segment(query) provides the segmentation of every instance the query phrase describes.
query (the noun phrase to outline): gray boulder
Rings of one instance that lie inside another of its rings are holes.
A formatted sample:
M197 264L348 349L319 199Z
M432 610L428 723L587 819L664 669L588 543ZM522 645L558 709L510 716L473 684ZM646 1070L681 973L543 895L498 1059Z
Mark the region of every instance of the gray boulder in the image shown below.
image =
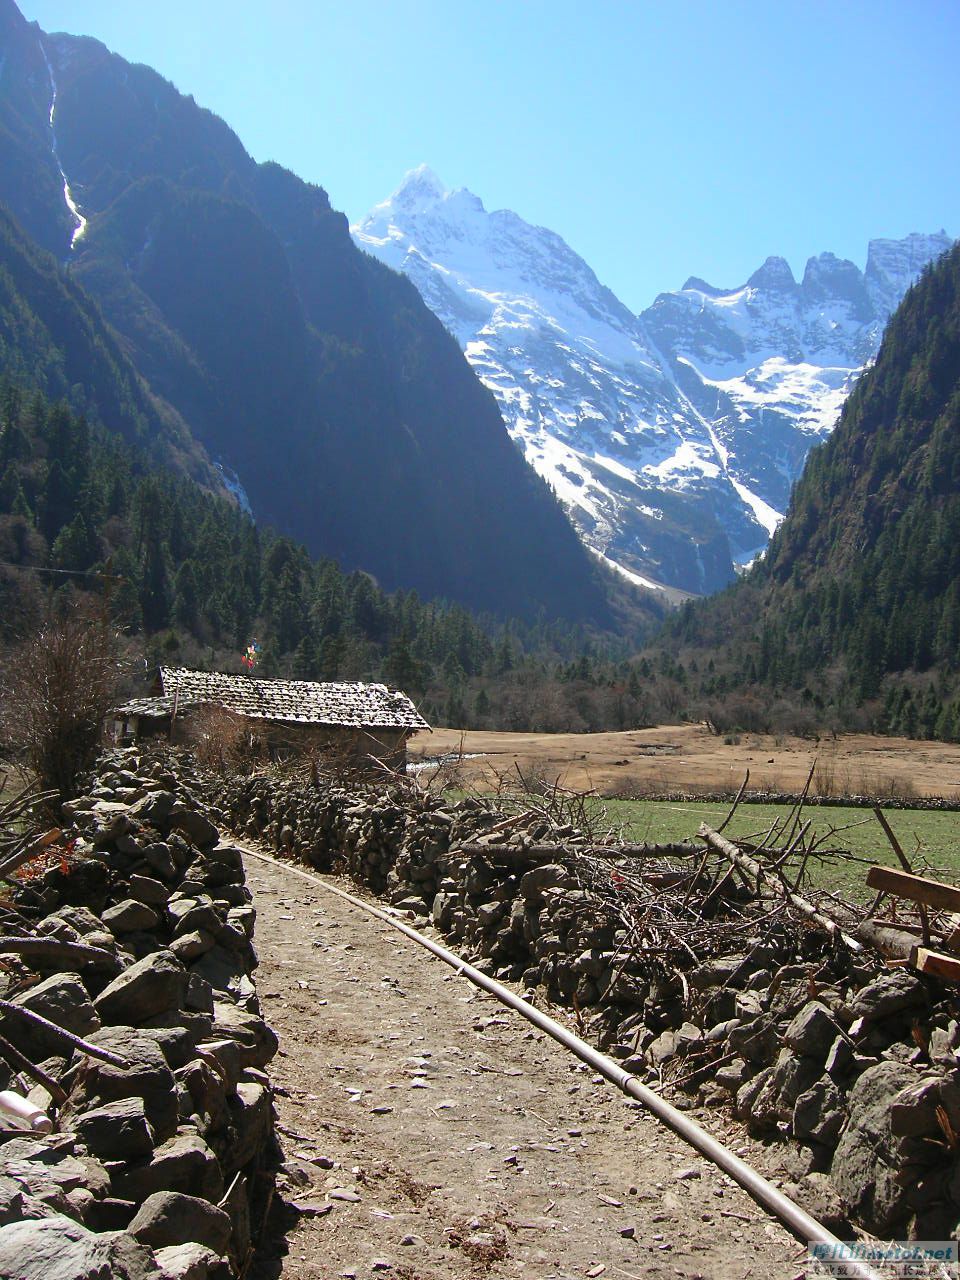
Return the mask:
M154 952L133 964L109 984L95 1000L96 1011L105 1023L138 1025L157 1015L181 1008L186 994L187 975L183 965L170 951L163 950Z
M175 1191L217 1202L223 1194L223 1179L220 1167L215 1155L199 1135L194 1132L186 1132L175 1136L157 1148L150 1160L139 1163L115 1167L110 1175L113 1195L139 1203L158 1191Z
M777 1022L768 1014L762 1014L754 1017L752 1021L744 1021L730 1031L728 1039L729 1049L756 1066L767 1066L776 1053L780 1042Z
M781 1119L790 1119L797 1099L815 1084L822 1074L822 1066L814 1059L798 1055L792 1049L782 1049L779 1054L774 1065L772 1083L775 1091L777 1108Z
M166 842L154 842L141 848L141 855L154 872L164 881L172 883L178 877L178 869L169 846Z
M262 1150L269 1139L273 1120L271 1092L260 1083L250 1081L239 1083L235 1094L227 1100L235 1136L227 1157L231 1171L241 1168Z
M57 973L15 998L12 1003L38 1014L60 1027L79 1036L86 1036L98 1030L101 1020L80 977L74 973ZM4 1035L36 1060L64 1051L64 1042L53 1034L14 1015L7 1015L4 1020Z
M161 1191L153 1194L145 1200L129 1225L128 1232L142 1243L157 1248L195 1243L205 1246L220 1256L226 1251L231 1236L231 1221L228 1214L207 1201L177 1192Z
M128 1097L111 1102L78 1115L73 1122L73 1127L80 1136L91 1153L102 1159L115 1160L135 1159L150 1154L153 1149L155 1138L146 1116L144 1099L140 1097Z
M434 899L431 910L432 921L435 927L442 931L448 930L453 912L458 902L456 895L444 892L438 892Z
M129 814L134 820L152 825L160 829L165 828L170 814L176 802L172 793L165 791L156 791L144 797L130 806Z
M852 1000L850 1010L854 1018L862 1018L868 1022L873 1022L907 1010L925 1007L929 1000L923 983L917 976L906 969L900 968L882 975L861 989Z
M51 1216L53 1211L47 1204L31 1196L21 1181L8 1176L0 1176L0 1226L30 1218L37 1218Z
M545 864L527 871L520 879L519 888L520 895L526 900L540 900L547 889L573 887L575 882L569 870L560 864Z
M917 1083L918 1075L913 1069L900 1063L886 1061L867 1068L855 1083L848 1097L849 1122L839 1140L830 1171L833 1184L849 1210L872 1229L886 1231L903 1211L902 1201L903 1191L896 1181L899 1164L895 1150L896 1140L890 1129L890 1109L898 1094Z
M842 1094L828 1077L823 1077L815 1082L810 1088L798 1096L793 1109L792 1124L794 1137L807 1142L815 1141L828 1145L835 1141L841 1131L846 1119Z
M941 1076L928 1076L903 1090L895 1096L890 1105L890 1130L895 1136L929 1138L941 1142L945 1140L944 1126L938 1115L940 1111L953 1133L960 1131L960 1086L952 1081Z
M195 809L183 803L177 803L172 806L167 819L170 830L177 832L201 849L215 846L219 840L219 829L210 819Z
M116 935L154 929L160 921L157 914L149 905L130 897L103 911L102 917L103 922L110 931Z
M13 1223L0 1228L0 1276L7 1280L147 1280L160 1274L151 1251L124 1231L93 1233L71 1219L60 1214L43 1219Z
M213 948L216 944L213 935L202 929L197 929L177 936L170 944L170 951L185 964L189 964Z
M130 894L132 898L151 906L158 906L166 903L171 891L158 879L148 876L133 874L130 878Z
M827 1008L821 1002L814 1000L806 1004L788 1025L783 1035L785 1044L803 1056L815 1059L822 1064L840 1033L840 1029Z
M143 1098L145 1113L157 1139L161 1142L175 1132L178 1118L174 1077L155 1038L143 1031L130 1027L115 1026L102 1029L89 1038L92 1042L126 1059L129 1065L121 1067L90 1058L86 1059L68 1098L67 1114L76 1114L112 1101L134 1097Z
M194 1243L169 1246L156 1250L156 1260L161 1270L162 1280L208 1280L214 1268L218 1268L220 1261L219 1257L204 1246Z
M2 1148L4 1178L17 1184L28 1198L28 1210L23 1216L57 1213L76 1218L82 1217L93 1197L103 1197L109 1189L109 1176L103 1166L95 1159L75 1156L45 1140L24 1137L9 1140Z
M279 1046L278 1037L272 1028L261 1018L242 1009L229 1001L215 1001L215 1012L213 1032L217 1038L230 1037L239 1044L242 1066L263 1068L272 1060Z

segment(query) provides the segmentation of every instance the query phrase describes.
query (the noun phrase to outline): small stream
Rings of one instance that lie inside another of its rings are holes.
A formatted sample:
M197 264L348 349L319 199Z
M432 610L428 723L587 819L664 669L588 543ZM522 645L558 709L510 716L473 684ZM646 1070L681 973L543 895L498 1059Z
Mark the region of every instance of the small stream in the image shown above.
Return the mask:
M446 765L477 758L482 758L485 753L470 753L450 752L434 757L427 757L416 762L408 762L406 769L407 775L416 775L431 770L438 770Z
M51 90L51 99L48 119L52 137L52 153L62 179L64 199L71 214L75 219L76 225L71 237L70 248L74 249L78 240L83 236L87 226L87 220L81 213L73 197L68 180L60 160L56 139L55 120L57 97L57 87L51 64L41 39L39 46L49 75Z

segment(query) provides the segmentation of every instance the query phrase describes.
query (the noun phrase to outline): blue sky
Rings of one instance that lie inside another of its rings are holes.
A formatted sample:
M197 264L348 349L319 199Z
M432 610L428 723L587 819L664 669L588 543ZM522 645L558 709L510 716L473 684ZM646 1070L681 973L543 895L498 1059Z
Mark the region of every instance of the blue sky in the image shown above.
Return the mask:
M635 311L693 273L723 287L741 283L768 254L783 254L798 274L809 255L828 249L864 265L867 239L941 229L960 234L960 88L960 6L953 0L769 0L763 4L744 0L369 0L361 5L323 0L163 0L19 0L23 13L46 29L93 35L130 60L148 63L229 122L256 159L274 159L327 189L334 204L355 220L395 188L406 170L426 161L449 187L468 186L491 208L506 207L561 234Z

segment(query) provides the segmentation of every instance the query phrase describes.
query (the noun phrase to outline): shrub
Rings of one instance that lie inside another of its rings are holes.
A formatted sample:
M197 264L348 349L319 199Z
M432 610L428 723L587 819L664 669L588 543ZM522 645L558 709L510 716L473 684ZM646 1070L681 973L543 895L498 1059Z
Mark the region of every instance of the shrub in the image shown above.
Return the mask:
M39 623L2 663L0 691L0 715L4 739L22 765L31 771L40 785L53 791L61 802L73 795L80 776L93 765L100 745L104 720L119 688L120 673L119 640L105 610L96 602L53 597L45 606Z

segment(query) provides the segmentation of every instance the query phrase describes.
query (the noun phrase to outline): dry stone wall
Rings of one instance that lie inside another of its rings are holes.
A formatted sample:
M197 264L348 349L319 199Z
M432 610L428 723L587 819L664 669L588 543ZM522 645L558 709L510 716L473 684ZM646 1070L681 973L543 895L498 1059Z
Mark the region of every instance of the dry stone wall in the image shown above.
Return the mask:
M578 1010L588 1037L652 1083L673 1081L679 1104L729 1107L753 1132L780 1143L792 1179L785 1188L818 1217L837 1228L850 1219L877 1233L938 1239L954 1233L960 1219L960 1027L954 991L902 968L888 969L876 955L852 955L819 931L805 926L786 928L781 916L748 918L739 944L683 973L631 948L624 919L584 873L584 837L538 818L512 825L493 806L471 798L455 803L399 791L363 790L254 777L228 782L218 794L227 823L279 853L325 870L342 869L407 913L417 926L433 925L479 968Z
M174 774L164 762L117 751L105 757L88 793L63 807L69 853L40 877L27 879L0 911L4 934L27 933L93 948L97 963L6 959L0 985L13 1008L2 1012L0 1034L41 1067L66 1095L58 1106L47 1090L1 1065L2 1087L17 1089L55 1117L55 1131L49 1134L0 1129L0 1275L32 1280L76 1280L87 1276L159 1280L227 1280L247 1264L276 1163L271 1086L265 1070L277 1048L277 1038L262 1017L255 987L254 911L239 852L206 813L183 761ZM23 1020L14 1007L33 1011L111 1056L93 1058L56 1032Z

